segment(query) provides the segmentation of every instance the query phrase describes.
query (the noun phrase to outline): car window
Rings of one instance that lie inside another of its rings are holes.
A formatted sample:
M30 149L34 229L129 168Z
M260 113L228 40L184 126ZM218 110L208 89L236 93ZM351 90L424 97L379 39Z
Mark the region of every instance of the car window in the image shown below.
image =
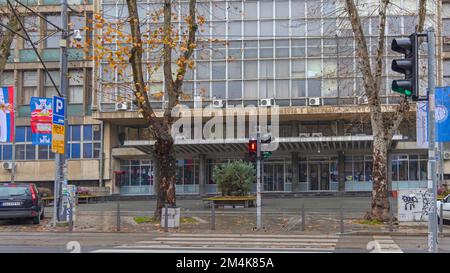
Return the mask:
M0 187L0 197L18 196L23 195L29 195L30 193L29 188L25 187Z

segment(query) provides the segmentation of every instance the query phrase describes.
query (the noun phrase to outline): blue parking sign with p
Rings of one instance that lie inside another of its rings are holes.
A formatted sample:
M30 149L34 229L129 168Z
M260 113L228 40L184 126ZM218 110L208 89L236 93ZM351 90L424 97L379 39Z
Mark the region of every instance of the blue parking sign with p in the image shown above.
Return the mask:
M64 125L64 121L65 103L65 99L57 96L54 96L53 99L53 124Z

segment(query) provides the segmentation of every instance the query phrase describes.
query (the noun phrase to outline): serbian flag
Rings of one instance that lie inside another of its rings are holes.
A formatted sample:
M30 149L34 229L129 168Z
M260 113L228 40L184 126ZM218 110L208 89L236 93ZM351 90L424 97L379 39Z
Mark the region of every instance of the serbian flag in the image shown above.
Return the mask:
M7 87L1 87L0 98L0 142L13 142L14 140L14 99L14 86L9 86Z

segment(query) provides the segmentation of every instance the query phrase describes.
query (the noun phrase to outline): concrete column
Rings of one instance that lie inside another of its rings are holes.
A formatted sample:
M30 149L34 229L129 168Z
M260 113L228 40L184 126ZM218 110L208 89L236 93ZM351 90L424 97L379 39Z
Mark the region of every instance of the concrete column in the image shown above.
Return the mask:
M152 161L153 173L153 195L157 196L157 192L156 194L158 187L159 167L158 165L159 163L155 155L153 153L151 156Z
M344 192L345 190L345 158L344 153L343 151L339 151L338 154L338 163L337 161L338 167L338 173L339 173L338 177L339 187L338 186L339 192Z
M299 135L299 129L298 122L294 120L293 122L292 120L291 127L291 137L298 137Z
M204 154L200 154L199 157L199 192L200 196L205 196L206 192L205 186L206 184L206 159Z
M298 152L292 152L291 155L292 173L292 191L294 192L298 192L300 191L299 182L299 161Z

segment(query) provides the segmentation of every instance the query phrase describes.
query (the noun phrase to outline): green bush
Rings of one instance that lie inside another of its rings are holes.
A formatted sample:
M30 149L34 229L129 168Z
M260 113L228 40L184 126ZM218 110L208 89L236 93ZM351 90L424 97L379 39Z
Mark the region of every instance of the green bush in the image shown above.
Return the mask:
M213 170L213 178L223 195L235 195L240 196L247 195L251 188L252 183L255 177L255 170L252 164L241 160L237 161L234 161L215 166Z

